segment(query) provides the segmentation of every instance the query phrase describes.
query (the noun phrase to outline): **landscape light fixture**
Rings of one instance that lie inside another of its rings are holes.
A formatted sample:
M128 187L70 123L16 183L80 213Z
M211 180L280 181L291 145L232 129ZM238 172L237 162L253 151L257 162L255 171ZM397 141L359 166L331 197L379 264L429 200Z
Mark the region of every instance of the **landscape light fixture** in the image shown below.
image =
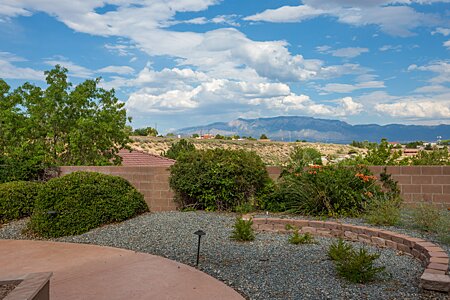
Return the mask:
M52 218L54 218L58 213L55 211L47 211L47 214Z
M198 243L197 256L196 265L198 268L199 262L200 248L201 238L203 235L207 235L206 234L205 232L201 230L197 230L197 231L193 233L198 236Z

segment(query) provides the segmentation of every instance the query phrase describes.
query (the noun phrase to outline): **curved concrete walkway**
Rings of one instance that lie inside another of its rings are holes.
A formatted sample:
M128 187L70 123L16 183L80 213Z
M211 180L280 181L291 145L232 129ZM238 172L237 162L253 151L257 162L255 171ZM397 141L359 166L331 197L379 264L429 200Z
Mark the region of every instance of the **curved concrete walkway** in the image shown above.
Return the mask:
M9 240L0 240L0 278L34 272L54 272L50 284L50 293L51 299L77 300L86 299L124 299L128 300L145 299L244 299L241 295L218 280L189 266L157 256L116 248L79 244L39 241Z

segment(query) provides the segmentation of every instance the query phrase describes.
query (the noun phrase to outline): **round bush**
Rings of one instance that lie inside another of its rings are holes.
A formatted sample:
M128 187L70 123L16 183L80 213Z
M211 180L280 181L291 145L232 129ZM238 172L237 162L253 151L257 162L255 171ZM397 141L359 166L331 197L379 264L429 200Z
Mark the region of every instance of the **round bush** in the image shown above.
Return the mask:
M30 229L41 236L52 237L81 234L101 225L125 220L148 210L142 194L137 191L129 182L120 177L91 172L75 172L68 175L48 181L38 194L30 223Z
M209 150L187 152L178 158L177 162L171 167L170 185L175 192L176 198L182 207L187 207L191 206L199 209L214 210L232 210L239 206L249 204L254 205L255 200L264 187L266 183L270 181L267 171L263 162L256 153L242 150L211 149Z
M25 217L30 216L33 210L35 199L42 184L37 182L17 181L0 184L0 223Z

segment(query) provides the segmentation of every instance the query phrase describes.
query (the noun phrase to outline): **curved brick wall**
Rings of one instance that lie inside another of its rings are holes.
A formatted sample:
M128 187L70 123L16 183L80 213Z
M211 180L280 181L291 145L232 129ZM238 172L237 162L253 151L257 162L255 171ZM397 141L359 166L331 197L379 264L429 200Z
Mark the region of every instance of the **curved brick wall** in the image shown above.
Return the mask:
M254 229L259 231L280 232L289 232L285 229L286 223L299 228L299 232L305 233L309 233L326 237L339 237L350 240L363 242L380 247L387 247L407 253L413 256L421 261L425 268L420 280L420 286L424 289L450 293L450 276L448 275L449 259L448 254L441 248L435 244L424 240L397 233L390 231L374 228L340 223L328 221L324 221L293 219L269 218L253 218L253 225ZM250 219L251 215L245 215L243 219Z

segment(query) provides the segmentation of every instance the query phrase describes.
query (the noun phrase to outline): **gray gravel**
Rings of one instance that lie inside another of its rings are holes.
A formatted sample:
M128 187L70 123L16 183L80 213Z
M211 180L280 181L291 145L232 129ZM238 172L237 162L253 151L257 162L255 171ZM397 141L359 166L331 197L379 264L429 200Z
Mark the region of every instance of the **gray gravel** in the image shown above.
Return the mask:
M423 268L419 262L406 255L401 255L390 249L381 249L364 245L369 251L381 254L377 264L386 266L386 272L375 281L366 285L349 283L337 276L332 262L327 259L327 250L333 239L316 237L317 244L305 245L293 245L287 242L288 235L273 233L258 233L254 242L242 243L233 241L229 238L235 218L235 214L224 214L200 212L168 212L164 213L148 213L122 223L105 226L81 235L56 239L57 241L85 243L118 247L163 256L193 266L196 258L197 237L192 233L201 228L207 233L202 240L200 269L229 285L249 299L448 299L447 295L439 293L420 292L418 287ZM8 224L0 228L0 238L26 238L20 233L25 225L25 220ZM357 247L364 246L359 243L353 243Z

